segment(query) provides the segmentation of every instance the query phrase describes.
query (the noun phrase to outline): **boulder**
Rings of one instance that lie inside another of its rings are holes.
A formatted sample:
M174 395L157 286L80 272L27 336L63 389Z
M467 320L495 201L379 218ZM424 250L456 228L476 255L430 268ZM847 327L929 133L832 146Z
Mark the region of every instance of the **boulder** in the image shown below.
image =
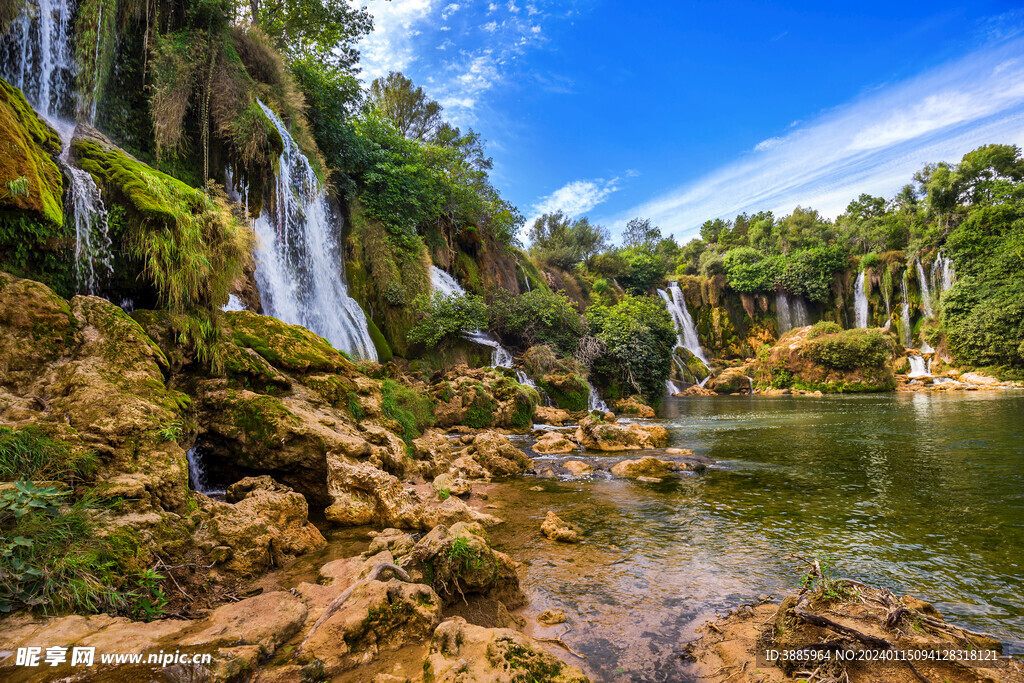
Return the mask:
M567 411L556 407L538 406L535 410L534 417L534 421L543 424L556 426L560 426L571 420L571 414Z
M538 381L539 386L549 395L559 409L567 411L580 411L588 409L590 387L585 378L572 372L568 372L561 374L543 374Z
M654 418L656 414L654 409L644 403L640 397L636 396L613 401L613 408L616 413L643 418Z
M522 431L531 428L534 411L540 400L539 394L535 389L520 384L514 379L495 369L486 368L472 369L464 365L459 365L443 373L436 374L431 380L429 391L436 403L434 411L437 426L442 428L458 425L479 429L492 428L503 428Z
M563 467L576 476L582 476L591 474L593 471L593 467L587 463L577 460L570 460L563 463Z
M621 478L638 478L642 477L655 478L666 476L675 471L686 470L687 466L668 460L664 460L649 456L644 458L622 461L612 466L611 471L612 475Z
M588 449L612 452L616 451L664 448L669 444L669 433L662 425L620 424L611 420L588 415L582 419L576 433L576 441Z
M552 511L548 511L545 519L541 525L541 531L544 536L554 541L566 543L578 543L580 539L579 531L561 519Z
M537 618L539 623L550 626L564 623L568 620L563 610L554 609L556 610L548 609L542 612Z
M707 390L720 394L750 393L752 386L752 380L748 378L741 368L726 368L708 380L705 386Z
M455 453L456 460L463 458L468 458L475 462L491 476L508 476L516 474L520 474L534 464L524 452L512 445L507 436L494 432L484 432L479 434L464 436L461 442L465 447Z
M567 437L565 433L559 432L549 431L542 434L533 445L533 449L536 453L543 454L554 454L572 452L578 450L578 445Z
M544 681L548 683L588 683L589 679L577 668L568 665L542 649L535 640L514 630L503 628L486 628L467 623L462 617L452 617L437 627L431 640L429 653L423 665L424 678L438 683L463 683L470 680L476 683L516 683L520 681Z

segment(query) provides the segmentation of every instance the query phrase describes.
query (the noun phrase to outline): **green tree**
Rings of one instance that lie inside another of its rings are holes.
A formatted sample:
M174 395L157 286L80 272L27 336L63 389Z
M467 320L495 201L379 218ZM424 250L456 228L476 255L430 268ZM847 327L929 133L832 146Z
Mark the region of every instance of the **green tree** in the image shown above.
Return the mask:
M270 38L276 48L290 60L309 58L329 68L355 73L359 55L356 43L373 29L373 20L366 8L353 6L346 0L235 0L237 13L248 14L249 19Z
M419 320L410 330L407 336L408 343L420 343L429 349L447 346L462 338L468 333L486 328L488 321L488 308L482 298L473 294L457 295L446 295L436 291L426 295L422 295L416 299L413 305Z
M652 225L650 219L637 217L630 220L625 227L623 234L623 242L625 247L630 248L638 248L653 249L656 244L662 239L661 231L659 227Z
M607 229L590 223L587 217L575 220L565 215L561 210L554 213L545 214L538 218L530 229L528 236L531 242L531 254L540 261L561 269L568 270L584 261L588 261L607 248L609 236Z
M615 306L596 305L587 309L586 317L593 333L604 346L604 351L593 364L592 371L600 385L609 389L609 396L640 393L653 402L659 401L664 391L665 382L671 371L672 362L671 358L676 342L675 324L659 297L647 296L636 297L627 295Z
M385 77L379 77L372 82L369 88L367 99L368 106L379 111L394 124L397 129L404 137L419 140L426 140L432 137L442 124L441 116L442 106L428 97L421 87L416 87L411 80L399 72L391 72Z

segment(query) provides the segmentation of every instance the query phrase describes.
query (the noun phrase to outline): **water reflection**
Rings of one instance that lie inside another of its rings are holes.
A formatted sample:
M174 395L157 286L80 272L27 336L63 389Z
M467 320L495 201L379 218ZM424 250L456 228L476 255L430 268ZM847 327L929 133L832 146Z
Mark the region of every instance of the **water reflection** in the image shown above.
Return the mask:
M575 626L565 639L589 657L583 665L600 680L672 681L688 675L678 657L681 644L708 615L767 593L782 596L798 582L791 554L820 550L835 557L842 574L933 600L943 613L969 627L995 632L1015 651L1024 651L1024 610L1020 562L1024 536L1024 397L1019 393L923 394L823 398L749 397L674 400L664 407L664 418L676 442L718 462L704 474L651 486L613 480L545 482L542 493L528 490L536 481L515 482L495 491L491 501L515 514L496 512L509 522L491 533L498 545L529 564L524 580L535 612L554 606L566 610ZM553 546L536 532L548 508L584 528L587 543L576 547Z

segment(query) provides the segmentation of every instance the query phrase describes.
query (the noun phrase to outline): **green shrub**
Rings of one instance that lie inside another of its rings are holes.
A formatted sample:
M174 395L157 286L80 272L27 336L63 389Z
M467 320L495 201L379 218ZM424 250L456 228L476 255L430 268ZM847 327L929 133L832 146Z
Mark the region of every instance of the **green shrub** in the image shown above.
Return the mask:
M381 387L382 399L382 410L386 417L396 421L401 425L403 438L407 444L421 435L423 431L434 424L433 407L433 402L428 395L417 392L392 380L383 380Z
M463 421L463 424L468 427L479 429L490 427L494 421L494 417L497 406L496 402L485 392L482 386L477 386L474 400Z
M464 337L467 333L486 328L488 320L488 308L481 297L470 294L449 296L433 290L429 295L422 295L413 303L420 320L409 330L407 337L408 343L421 343L429 349L445 346Z
M873 268L877 266L881 263L881 259L876 252L869 252L862 257L860 264L862 269Z
M894 354L891 340L876 330L852 329L838 333L822 335L807 344L804 352L811 360L824 366L840 370L849 370L862 367L877 367L882 365Z
M0 493L0 614L26 607L38 607L48 612L67 611L90 613L106 612L147 619L160 616L166 600L159 584L163 577L147 568L148 559L142 552L137 538L126 530L118 530L101 537L97 532L94 519L102 512L92 500L69 501L69 492L52 487L38 487L30 482L20 482Z
M94 451L73 448L66 442L53 438L37 427L18 429L0 427L0 481L15 481L34 480L61 481L72 485L91 476L98 465L98 459Z
M517 295L500 288L489 305L490 327L504 342L517 348L524 348L539 344L550 345L566 356L572 353L581 337L586 334L586 324L573 303L564 293L540 289Z
M614 306L593 306L587 310L586 317L596 337L605 349L594 363L592 370L604 386L616 386L622 389L619 394L641 393L649 402L659 402L664 392L665 383L672 369L672 356L677 339L674 323L659 297L634 297L628 295Z

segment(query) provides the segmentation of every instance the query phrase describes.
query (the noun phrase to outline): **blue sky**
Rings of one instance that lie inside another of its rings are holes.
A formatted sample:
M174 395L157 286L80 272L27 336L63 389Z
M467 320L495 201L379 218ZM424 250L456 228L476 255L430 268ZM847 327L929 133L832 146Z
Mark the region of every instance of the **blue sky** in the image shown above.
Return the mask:
M444 105L448 120L481 131L495 160L494 183L529 218L557 208L604 223L616 236L629 217L645 215L681 240L690 239L705 219L763 208L783 215L799 204L833 216L862 191L891 196L927 161L957 161L963 153L989 141L1024 145L1024 13L1018 3L975 0L970 3L908 2L815 3L623 1L604 0L473 2L441 0L368 0L378 29L362 43L364 80L398 69Z

